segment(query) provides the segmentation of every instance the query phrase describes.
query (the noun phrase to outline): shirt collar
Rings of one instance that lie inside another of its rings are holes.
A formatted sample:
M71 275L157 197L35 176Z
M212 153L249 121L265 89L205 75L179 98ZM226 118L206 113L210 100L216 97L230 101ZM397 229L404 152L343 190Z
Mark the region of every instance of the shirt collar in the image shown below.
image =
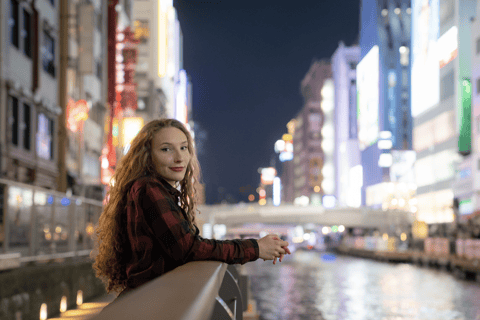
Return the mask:
M162 177L160 175L156 174L154 176L155 180L156 179L164 186L169 193L177 199L179 198L181 194L179 190L175 188Z

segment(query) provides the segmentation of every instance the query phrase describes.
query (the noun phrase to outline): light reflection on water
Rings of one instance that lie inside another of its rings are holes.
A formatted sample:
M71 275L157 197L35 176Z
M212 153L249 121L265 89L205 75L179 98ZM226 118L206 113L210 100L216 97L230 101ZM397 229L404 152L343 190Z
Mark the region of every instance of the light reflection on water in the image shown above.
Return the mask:
M436 320L480 320L480 285L474 282L457 280L450 273L426 268L421 268L408 264L391 264L345 256L321 257L325 253L297 251L292 256L288 256L280 263L273 265L260 259L244 266L250 277L252 295L257 303L257 307L262 319L275 320L319 319L334 320L394 320L401 319Z

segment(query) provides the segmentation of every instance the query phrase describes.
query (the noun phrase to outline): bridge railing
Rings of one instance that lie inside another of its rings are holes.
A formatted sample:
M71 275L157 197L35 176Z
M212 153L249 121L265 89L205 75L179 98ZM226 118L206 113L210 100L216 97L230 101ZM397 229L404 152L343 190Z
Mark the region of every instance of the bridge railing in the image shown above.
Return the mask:
M92 318L92 320L109 320L138 319L151 320L155 319L186 320L243 319L243 311L247 311L247 285L248 277L238 273L234 265L228 265L224 263L215 261L197 261L187 263L140 287L119 298L104 308L101 313Z
M70 196L56 191L3 179L0 180L0 270L18 267L25 263L39 261L46 261L54 259L81 256L88 256L93 246L93 239L94 225L97 223L102 210L102 202L82 197Z

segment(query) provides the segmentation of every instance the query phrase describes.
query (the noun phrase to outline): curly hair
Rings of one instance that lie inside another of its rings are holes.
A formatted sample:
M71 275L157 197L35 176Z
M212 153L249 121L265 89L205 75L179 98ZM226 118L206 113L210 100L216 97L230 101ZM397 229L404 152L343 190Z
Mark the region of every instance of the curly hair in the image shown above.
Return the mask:
M172 127L178 128L187 136L188 148L191 158L187 166L184 178L180 183L180 206L186 211L191 232L194 233L196 207L196 192L200 179L200 168L194 147L194 142L189 132L182 123L174 119L158 119L147 123L140 131L131 143L130 149L117 166L111 181L110 188L105 199L105 204L97 226L95 228L95 244L91 256L94 260L93 267L97 277L103 281L109 294L112 291L119 293L125 288L127 279L126 266L131 255L126 224L126 203L128 191L135 180L146 175L157 176L152 157L152 141L155 134L163 128Z

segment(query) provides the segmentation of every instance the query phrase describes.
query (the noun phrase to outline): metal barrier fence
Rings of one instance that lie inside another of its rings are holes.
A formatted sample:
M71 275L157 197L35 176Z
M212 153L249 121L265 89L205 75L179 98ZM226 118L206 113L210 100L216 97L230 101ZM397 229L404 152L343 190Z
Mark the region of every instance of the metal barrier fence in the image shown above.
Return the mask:
M239 274L235 266L215 261L195 261L184 264L128 293L109 305L99 314L92 318L92 320L116 320L139 319L150 320L157 319L180 320L243 320L243 312L247 310L248 296L247 297L248 276Z
M102 210L103 202L76 196L68 196L63 193L26 184L0 179L0 253L0 270L15 267L19 267L21 263L50 260L60 258L80 256L88 256L93 246L93 239L94 225L97 223Z

